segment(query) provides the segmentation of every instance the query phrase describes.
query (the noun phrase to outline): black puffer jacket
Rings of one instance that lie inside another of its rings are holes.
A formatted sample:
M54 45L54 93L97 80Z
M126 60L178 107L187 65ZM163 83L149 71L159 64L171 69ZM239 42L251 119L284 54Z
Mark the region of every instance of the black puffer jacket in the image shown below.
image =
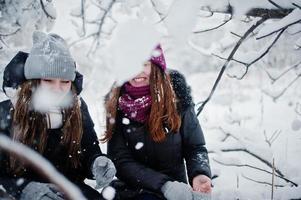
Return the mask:
M57 169L60 172L64 175L71 181L77 184L82 185L84 178L93 178L91 171L91 167L92 163L96 157L103 155L100 149L98 139L94 129L94 124L90 116L86 103L81 99L81 107L83 127L83 133L81 143L81 167L77 169L71 168L66 165L69 159L68 153L64 147L65 146L60 145L60 139L62 135L61 129L48 129L48 141L43 156L51 162ZM8 167L8 155L0 150L0 185L3 185L7 192L13 195L13 196L17 196L29 181L48 182L46 180L34 171L30 169L26 169L26 171L22 177L26 180L23 185L18 185L16 180L21 177L14 177L14 175L9 172ZM0 103L0 134L4 134L10 137L11 121L11 115L12 103L8 100Z
M186 163L187 172L190 184L195 176L201 174L211 177L211 174L203 133L194 110L194 105L190 93L190 89L187 85L184 77L176 71L170 71L173 87L176 93L179 102L178 106L182 121L182 124L179 133L167 133L167 137L163 142L157 143L153 141L144 125L133 121L128 124L123 124L122 120L124 116L122 112L118 109L115 130L111 139L108 143L108 155L115 164L117 171L117 177L130 186L138 189L142 188L156 192L161 194L161 187L166 181L175 180L188 183L185 169L184 158ZM144 145L140 148L137 148L140 144Z

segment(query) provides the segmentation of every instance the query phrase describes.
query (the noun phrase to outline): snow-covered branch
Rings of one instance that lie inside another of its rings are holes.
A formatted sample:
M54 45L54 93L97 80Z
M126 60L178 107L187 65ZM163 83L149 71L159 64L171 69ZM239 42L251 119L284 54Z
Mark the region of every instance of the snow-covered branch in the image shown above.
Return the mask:
M246 38L259 26L267 20L267 18L262 18L259 20L248 29L244 34L238 41L232 50L230 54L225 62L222 67L214 84L209 95L206 99L200 106L197 110L197 116L201 113L206 104L208 103L216 89L226 69L230 62L233 58L236 52Z
M45 6L44 0L40 0L41 7L43 11L47 17L48 18L52 19L53 20L57 19L56 18L55 14L51 13L51 11L47 9L46 4ZM50 2L52 1L50 0L45 0Z
M272 101L277 101L277 99L278 99L285 94L286 91L295 83L300 79L301 75L301 73L297 75L287 86L283 88L281 92L275 95L273 94L271 94L267 91L263 90L262 92L268 96L269 96L274 100Z
M252 165L248 164L244 164L228 163L223 162L216 160L218 159L213 158L212 160L219 164L226 166L241 167L245 167L257 170L265 173L273 175L271 174L273 173L269 171ZM298 185L292 181L284 177L277 174L275 174L275 176L291 184L292 185L297 187Z
M9 153L12 154L29 165L34 168L53 183L57 185L60 190L65 194L68 199L75 200L84 200L86 199L78 188L63 176L46 160L40 155L34 151L22 144L13 141L6 136L0 133L0 148Z
M223 26L232 20L232 15L230 15L230 17L220 24L214 27L208 29L197 31L192 32L195 34L197 34L202 33L210 31L215 30Z
M293 65L287 69L282 72L282 73L275 77L272 76L269 71L268 71L264 68L263 68L266 73L271 80L272 85L273 84L283 77L289 72L292 70L296 70L297 68L301 67L301 61Z
M87 20L85 14L87 13L85 5L86 1L87 0L82 0L81 2L81 6L80 13L78 16L74 15L72 16L79 17L80 17L82 21L82 34L80 38L69 45L70 47L73 46L78 43L86 40L92 38L92 40L90 48L88 52L88 54L95 51L98 47L99 47L101 38L100 39L101 34L105 34L103 28L106 22L106 18L110 18L110 13L113 7L113 5L118 1L116 0L112 0L107 4L109 5L101 5L102 1L97 2L99 3L93 2L92 3L93 5L98 8L100 13L102 13L95 19L91 20ZM86 24L92 24L97 26L95 31L92 32L87 34L86 28ZM111 18L113 22L115 20Z

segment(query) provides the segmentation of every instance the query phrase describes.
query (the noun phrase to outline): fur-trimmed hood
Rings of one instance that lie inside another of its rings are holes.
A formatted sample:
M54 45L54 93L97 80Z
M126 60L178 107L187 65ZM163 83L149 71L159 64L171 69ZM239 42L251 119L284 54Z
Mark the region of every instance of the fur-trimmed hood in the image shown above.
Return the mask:
M190 86L187 85L186 80L183 74L182 74L176 70L168 70L168 72L166 72L170 75L171 81L171 83L175 92L176 96L178 100L178 108L180 112L183 111L185 111L188 107L193 105L193 102L191 94L191 90Z

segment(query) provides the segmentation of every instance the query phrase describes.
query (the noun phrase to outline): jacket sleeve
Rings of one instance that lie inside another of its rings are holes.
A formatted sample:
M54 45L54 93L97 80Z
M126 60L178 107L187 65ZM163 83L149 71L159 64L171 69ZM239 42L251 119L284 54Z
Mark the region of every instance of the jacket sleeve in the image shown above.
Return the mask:
M101 151L99 144L98 138L94 128L94 124L89 113L88 108L86 103L81 98L82 121L83 119L83 133L81 143L81 148L83 161L82 162L85 172L86 170L87 177L85 178L93 179L94 177L91 170L93 162L98 156L104 156Z
M172 180L171 178L164 174L147 167L134 159L126 143L122 133L120 131L116 130L113 134L112 138L108 141L108 155L112 160L116 166L117 172L116 177L133 187L138 188L143 188L160 193L161 193L161 187L168 181Z
M197 117L195 113L193 105L192 105L186 109L182 117L181 133L183 138L183 151L184 157L186 161L187 172L188 174L189 182L192 186L192 181L194 177L201 174L207 176L211 179L211 172L209 164L208 154L205 145L205 141L203 133Z

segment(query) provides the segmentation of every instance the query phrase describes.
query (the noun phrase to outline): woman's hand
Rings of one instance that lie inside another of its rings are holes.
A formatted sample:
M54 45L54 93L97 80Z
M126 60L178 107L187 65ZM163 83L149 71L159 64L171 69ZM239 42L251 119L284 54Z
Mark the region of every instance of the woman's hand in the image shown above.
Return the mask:
M208 177L204 175L199 175L193 178L193 180L192 185L193 183L193 190L199 192L207 193L211 193L211 179Z

